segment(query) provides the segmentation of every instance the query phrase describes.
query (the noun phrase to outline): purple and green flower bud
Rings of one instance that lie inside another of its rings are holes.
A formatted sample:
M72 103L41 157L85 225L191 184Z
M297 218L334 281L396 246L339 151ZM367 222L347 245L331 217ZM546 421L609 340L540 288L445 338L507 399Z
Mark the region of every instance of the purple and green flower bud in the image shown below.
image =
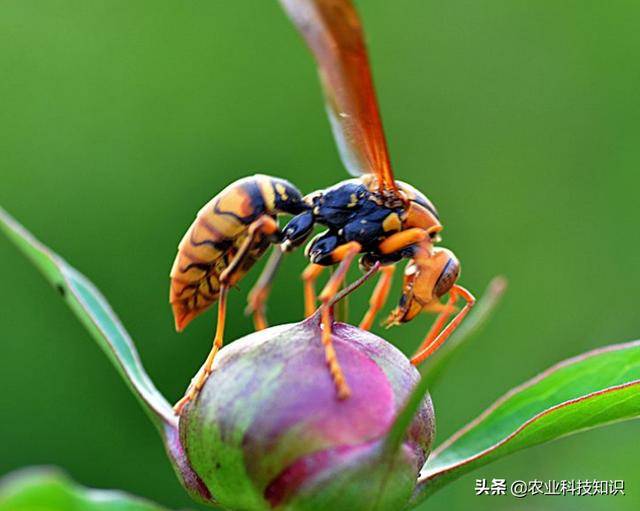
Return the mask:
M352 391L351 398L338 401L334 385L325 364L320 327L317 316L300 323L280 326L252 334L229 345L219 353L214 370L197 399L185 407L180 420L180 440L190 466L212 496L210 500L228 509L247 511L270 510L359 510L396 511L403 508L413 493L418 474L428 455L434 434L434 415L430 397L426 397L398 452L388 453L384 448L384 440L396 416L419 378L419 373L395 347L375 335L345 324L334 323L334 344L341 365Z

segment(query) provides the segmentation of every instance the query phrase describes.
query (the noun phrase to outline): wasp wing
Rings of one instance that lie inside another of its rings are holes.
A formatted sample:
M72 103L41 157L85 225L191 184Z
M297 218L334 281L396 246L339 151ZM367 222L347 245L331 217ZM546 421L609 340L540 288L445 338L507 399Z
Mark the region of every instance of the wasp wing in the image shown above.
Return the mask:
M342 161L352 175L371 173L377 176L382 187L386 189L396 189L379 112L360 20L351 0L280 0L285 10L306 41L316 60L325 96L327 108L334 135Z

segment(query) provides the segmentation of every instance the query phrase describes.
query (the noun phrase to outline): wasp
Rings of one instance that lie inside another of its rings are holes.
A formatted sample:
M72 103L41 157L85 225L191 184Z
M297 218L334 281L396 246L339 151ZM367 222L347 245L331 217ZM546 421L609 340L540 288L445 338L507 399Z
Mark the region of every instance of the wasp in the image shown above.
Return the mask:
M280 0L284 9L310 48L317 64L331 126L343 164L354 177L326 189L304 195L291 183L275 177L256 175L232 183L202 208L180 243L171 272L170 299L178 332L217 301L218 316L213 346L204 364L175 408L177 413L197 395L212 370L215 356L223 344L227 293L265 253L270 245L276 245L257 283L249 294L247 311L253 313L256 329L266 328L265 306L272 282L284 254L305 244L318 225L327 229L310 240L304 252L310 263L302 274L306 316L313 314L320 301L323 346L327 365L339 399L349 398L350 390L332 344L331 302L344 283L349 268L357 257L362 271L378 271L379 277L360 327L369 330L388 297L395 268L401 260L406 260L401 298L385 322L390 326L410 321L423 311L437 313L437 317L411 361L419 365L444 342L461 322L475 302L473 295L457 283L461 264L450 250L438 246L442 225L436 208L425 195L409 184L394 179L374 88L360 19L350 0ZM315 283L327 266L336 268L317 297ZM282 228L278 225L281 214L294 217ZM466 304L459 310L454 306L461 297ZM440 301L448 293L447 303Z

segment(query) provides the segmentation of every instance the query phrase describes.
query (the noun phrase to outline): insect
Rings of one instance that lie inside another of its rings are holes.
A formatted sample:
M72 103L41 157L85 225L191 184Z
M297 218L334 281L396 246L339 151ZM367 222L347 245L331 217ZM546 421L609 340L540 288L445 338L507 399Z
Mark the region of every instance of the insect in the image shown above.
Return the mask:
M475 302L473 294L456 284L460 271L460 263L452 252L438 246L442 226L436 209L426 196L410 185L394 179L379 113L360 20L350 0L280 0L283 7L305 40L316 60L333 132L342 161L349 172L356 177L304 196L290 182L260 174L231 184L204 206L182 240L171 273L171 301L178 331L182 329L193 319L218 300L218 320L212 350L182 399L174 406L177 413L196 396L212 370L214 359L223 342L227 291L239 281L273 243L275 248L261 276L249 295L247 310L253 314L257 330L266 326L265 305L274 276L284 254L304 245L318 224L327 228L308 243L305 252L310 261L303 275L306 316L311 316L320 300L322 333L326 362L340 399L348 398L350 391L332 344L330 304L344 282L348 269L359 254L361 270L378 270L379 278L360 326L368 330L388 297L395 266L401 260L407 259L400 302L385 321L390 326L410 321L423 311L439 314L411 361L417 366L444 342L461 322ZM325 268L337 267L317 297L314 284ZM281 230L278 219L282 213L294 216ZM461 297L465 306L458 311L454 305ZM441 298L448 294L448 303L441 303Z

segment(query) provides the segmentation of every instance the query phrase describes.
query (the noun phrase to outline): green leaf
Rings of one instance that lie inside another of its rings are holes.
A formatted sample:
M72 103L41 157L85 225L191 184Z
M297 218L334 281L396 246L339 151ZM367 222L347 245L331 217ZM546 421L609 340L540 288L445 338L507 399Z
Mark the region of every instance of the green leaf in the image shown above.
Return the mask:
M406 404L395 420L387 436L384 453L388 456L397 451L404 439L408 428L421 403L429 390L453 358L455 352L461 348L470 339L481 330L498 304L506 289L506 279L502 277L495 277L489 284L485 292L462 324L445 344L429 359L423 365L420 369L422 377L407 400Z
M53 286L110 359L141 404L159 431L164 442L165 448L178 478L189 494L196 500L211 503L213 500L208 490L191 468L181 444L178 431L178 419L171 406L154 385L143 367L133 342L114 312L98 289L84 276L68 264L59 256L38 241L21 225L0 207L0 228L33 263Z
M144 369L138 354L130 337L104 297L88 279L68 264L59 256L43 245L4 210L0 207L0 228L35 265L61 296L111 360L150 416L156 426L163 433L166 425L177 426L177 420L170 405L153 384Z
M470 471L516 451L599 426L640 416L640 340L601 348L562 362L510 391L436 449L423 469L412 504L415 505L438 489Z
M147 511L162 511L166 509L138 497L132 496L120 491L87 489L76 484L58 470L37 468L24 470L5 476L0 482L0 511Z

